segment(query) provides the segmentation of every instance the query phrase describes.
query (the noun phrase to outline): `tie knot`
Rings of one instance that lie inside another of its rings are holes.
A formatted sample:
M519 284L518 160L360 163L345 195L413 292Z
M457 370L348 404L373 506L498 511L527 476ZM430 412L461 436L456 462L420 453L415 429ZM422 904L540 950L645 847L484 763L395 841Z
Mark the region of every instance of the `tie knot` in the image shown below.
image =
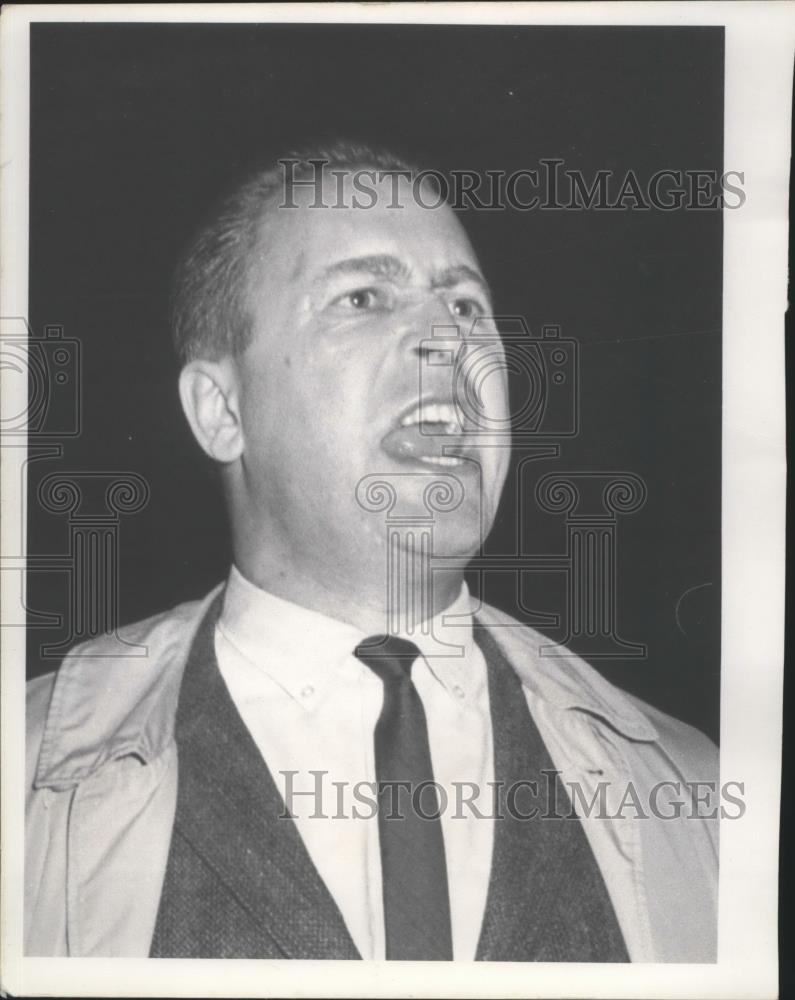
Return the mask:
M397 681L410 677L412 663L421 655L419 648L413 642L399 637L382 634L368 637L354 649L354 655L384 681Z

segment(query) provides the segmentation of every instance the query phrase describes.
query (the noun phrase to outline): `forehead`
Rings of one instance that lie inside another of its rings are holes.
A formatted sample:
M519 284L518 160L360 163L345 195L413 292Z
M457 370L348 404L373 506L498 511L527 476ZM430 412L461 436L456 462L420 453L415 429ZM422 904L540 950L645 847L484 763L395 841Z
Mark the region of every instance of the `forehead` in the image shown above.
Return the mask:
M404 178L400 184L396 178L374 179L370 171L359 172L348 170L326 177L318 188L295 189L292 199L293 208L278 203L266 212L262 222L260 256L267 256L269 266L277 265L281 280L315 277L335 262L357 256L389 255L401 260L411 272L436 271L461 265L477 269L477 260L466 233L450 207L441 203L433 185L427 180L418 184Z

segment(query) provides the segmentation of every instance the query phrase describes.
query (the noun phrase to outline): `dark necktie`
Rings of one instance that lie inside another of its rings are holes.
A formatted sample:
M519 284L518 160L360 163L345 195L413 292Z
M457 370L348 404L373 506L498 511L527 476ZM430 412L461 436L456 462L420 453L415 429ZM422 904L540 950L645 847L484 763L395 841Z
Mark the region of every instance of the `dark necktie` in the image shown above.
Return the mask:
M452 932L444 844L433 777L426 718L422 703L410 676L413 662L422 654L413 643L393 636L377 636L366 639L354 652L382 680L384 689L383 707L375 729L375 758L379 810L378 814L387 960L452 960Z

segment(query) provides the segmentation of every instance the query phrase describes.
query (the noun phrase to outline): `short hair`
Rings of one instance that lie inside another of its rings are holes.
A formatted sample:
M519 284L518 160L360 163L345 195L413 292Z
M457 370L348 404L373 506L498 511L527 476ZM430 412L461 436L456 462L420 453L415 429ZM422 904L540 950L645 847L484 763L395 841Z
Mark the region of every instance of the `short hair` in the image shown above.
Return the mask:
M420 170L389 150L353 142L338 142L327 148L312 148L281 156L256 172L219 202L186 248L177 265L172 293L171 314L174 346L182 364L201 357L215 360L228 355L238 356L249 345L253 332L253 321L245 298L251 259L262 237L261 223L266 211L283 189L285 175L283 163L291 160L293 179L302 179L315 174L319 161L330 167L348 169L365 168L389 171L408 171L414 177Z

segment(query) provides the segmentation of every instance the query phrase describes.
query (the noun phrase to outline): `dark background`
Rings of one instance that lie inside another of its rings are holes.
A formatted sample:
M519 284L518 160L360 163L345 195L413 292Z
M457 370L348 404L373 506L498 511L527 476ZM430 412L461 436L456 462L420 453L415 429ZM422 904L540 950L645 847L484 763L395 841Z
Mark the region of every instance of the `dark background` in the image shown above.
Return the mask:
M168 286L177 252L211 200L250 162L293 146L345 135L385 144L426 165L473 170L535 168L541 158L561 157L567 169L633 171L643 178L660 169L722 169L723 29L367 26L33 24L31 30L30 323L35 336L54 323L82 344L82 434L65 442L62 459L31 465L28 542L32 554L63 553L69 546L66 520L41 509L35 498L36 481L53 470L132 471L144 476L152 491L147 508L120 523L120 620L132 621L208 591L227 571L229 556L220 496L179 409L167 321ZM644 509L619 521L618 626L623 638L648 645L646 659L594 663L611 680L717 737L719 720L722 227L718 211L598 211L470 212L465 217L500 312L524 315L533 331L552 323L581 344L581 430L554 461L537 462L538 475L551 471L630 471L643 478L649 493ZM518 504L511 479L488 552L514 552L520 516L538 551L561 552L566 547L563 522L540 516L531 492ZM64 574L34 571L28 577L28 607L66 615L69 598ZM539 611L560 611L561 574L536 574L525 582L525 602ZM40 646L70 634L64 629L29 628L30 674L54 668L40 657ZM515 580L506 575L487 581L485 599L515 609Z

